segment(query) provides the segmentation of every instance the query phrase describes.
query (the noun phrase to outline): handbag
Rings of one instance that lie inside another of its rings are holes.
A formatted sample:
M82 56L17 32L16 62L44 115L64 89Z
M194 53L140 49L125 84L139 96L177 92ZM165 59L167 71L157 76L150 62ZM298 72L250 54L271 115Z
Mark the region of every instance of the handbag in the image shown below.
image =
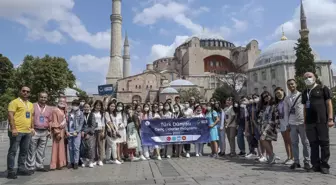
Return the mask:
M134 149L138 147L138 145L136 133L132 133L134 134L130 134L127 139L127 145L128 149Z

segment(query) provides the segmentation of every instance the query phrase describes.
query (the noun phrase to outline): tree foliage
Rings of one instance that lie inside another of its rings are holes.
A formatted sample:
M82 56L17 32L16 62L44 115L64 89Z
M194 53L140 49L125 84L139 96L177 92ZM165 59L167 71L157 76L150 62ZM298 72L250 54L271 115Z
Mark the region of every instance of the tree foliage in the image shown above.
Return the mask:
M225 84L220 87L216 88L212 96L214 98L222 103L224 103L225 100L229 97L236 97L236 92L230 85L226 84Z
M31 88L31 101L37 101L37 97L39 92L44 91L49 94L49 103L53 104L59 95L65 88L69 87L73 87L75 84L75 77L72 72L68 67L68 64L64 58L56 57L51 57L47 55L42 58L32 56L28 54L24 59L22 64L17 68L15 78L15 84L19 87L25 85Z
M178 91L180 95L180 96L182 102L189 101L190 99L190 97L195 97L196 100L200 100L204 98L204 94L203 96L200 91L198 90L200 89L195 88L191 88L189 89L185 89L187 90L181 89L178 90Z
M77 95L79 99L82 99L86 101L87 103L89 99L89 98L88 94L84 91L77 87L75 87L71 88L77 91L76 95Z
M307 72L311 72L314 73L317 78L319 77L316 75L316 66L314 60L314 55L312 54L312 50L309 44L308 39L309 38L299 38L295 48L294 48L296 52L295 71L296 69L295 77L298 87L297 85L298 90L302 92L305 88L304 79L303 75Z

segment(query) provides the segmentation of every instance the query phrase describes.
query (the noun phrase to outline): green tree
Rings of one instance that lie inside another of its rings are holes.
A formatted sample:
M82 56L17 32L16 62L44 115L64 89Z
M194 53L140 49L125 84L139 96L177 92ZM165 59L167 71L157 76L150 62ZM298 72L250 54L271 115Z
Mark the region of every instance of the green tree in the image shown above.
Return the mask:
M11 61L6 57L1 54L0 55L0 122L6 120L7 120L7 109L9 102L15 98L15 95L13 89L13 77L15 73L13 65Z
M216 88L212 96L214 98L222 103L224 103L225 100L229 97L235 97L237 93L236 90L232 89L233 88L229 85L225 83L225 84L220 87Z
M178 91L180 95L181 100L182 102L189 101L190 99L190 97L195 97L196 100L200 100L204 98L204 97L199 90L200 89L195 88L191 88L189 89L185 89L187 90L181 89L178 90Z
M295 71L296 69L295 77L298 86L298 90L302 92L305 88L304 79L303 75L307 72L311 72L315 74L316 77L318 77L316 74L316 66L314 60L314 55L312 54L312 50L309 44L308 39L309 38L299 38L295 48L294 48L296 52Z
M73 87L75 84L75 77L72 72L68 67L68 64L64 58L56 57L51 57L47 55L41 58L29 55L24 58L23 62L17 69L15 77L15 84L19 87L23 85L26 85L31 88L31 101L37 101L37 97L39 92L44 91L49 94L49 103L53 104L61 92L63 92L65 88L69 87Z

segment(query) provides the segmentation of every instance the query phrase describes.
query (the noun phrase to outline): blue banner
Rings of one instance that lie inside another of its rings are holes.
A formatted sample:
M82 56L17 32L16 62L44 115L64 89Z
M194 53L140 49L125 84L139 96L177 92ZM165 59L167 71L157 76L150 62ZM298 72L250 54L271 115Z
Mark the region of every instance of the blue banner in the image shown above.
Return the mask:
M114 93L114 89L112 84L105 84L107 85L102 85L98 86L98 91L99 95L112 95Z
M140 134L141 136L142 144L148 146L158 145L177 144L200 143L208 143L210 138L210 131L208 126L209 124L207 118L187 118L185 119L157 119L145 120L141 121Z

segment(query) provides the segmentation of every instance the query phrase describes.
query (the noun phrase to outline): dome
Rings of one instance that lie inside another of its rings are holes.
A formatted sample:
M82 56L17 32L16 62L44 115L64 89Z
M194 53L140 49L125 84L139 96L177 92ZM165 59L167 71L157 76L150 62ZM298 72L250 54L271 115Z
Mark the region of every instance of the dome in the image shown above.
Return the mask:
M173 86L196 86L191 82L186 80L180 79L176 80L175 80L169 83L171 84L168 85Z
M161 92L161 93L166 94L178 94L178 91L175 89L171 87L166 87L168 88L164 88Z
M66 88L64 92L64 95L67 97L76 97L78 92L75 90L70 88Z
M265 49L264 49L260 55L256 60L254 67L257 67L262 66L267 64L276 63L284 61L291 62L295 62L296 58L296 53L295 49L297 41L293 40L286 40L286 38L281 39L283 40L274 43L269 46ZM315 59L319 59L317 53L313 51L314 52L312 52L315 57Z
M196 37L201 40L224 40L224 38L222 36L218 35L202 33L198 34L196 34L188 38L185 42L189 42L192 38Z

